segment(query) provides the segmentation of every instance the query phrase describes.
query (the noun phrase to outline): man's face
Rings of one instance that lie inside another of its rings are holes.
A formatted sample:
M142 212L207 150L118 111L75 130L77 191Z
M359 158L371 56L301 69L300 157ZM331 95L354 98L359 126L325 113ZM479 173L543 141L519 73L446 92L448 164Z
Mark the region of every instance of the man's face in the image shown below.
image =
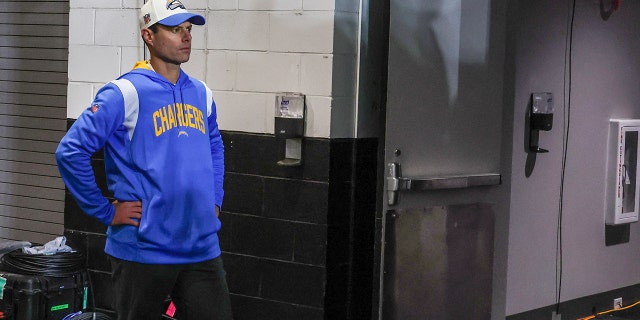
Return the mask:
M174 27L159 25L156 33L151 32L153 48L151 53L164 62L179 65L189 60L191 51L191 42L192 38L191 34L192 24L188 21Z

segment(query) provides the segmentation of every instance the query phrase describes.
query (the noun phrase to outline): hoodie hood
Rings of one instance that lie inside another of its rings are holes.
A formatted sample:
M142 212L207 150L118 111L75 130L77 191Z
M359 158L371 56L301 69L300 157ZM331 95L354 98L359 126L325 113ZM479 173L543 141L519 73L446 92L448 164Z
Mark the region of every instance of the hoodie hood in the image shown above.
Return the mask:
M142 60L136 62L133 68L133 70L138 69L145 69L149 70L154 71L154 70L149 61L150 60Z
M155 71L149 61L150 60L142 60L136 62L132 70L128 73L140 74L144 75L150 78L154 81L159 82L157 81L169 83L173 86L179 87L183 86L185 82L190 78L181 68L180 70L180 74L176 83L173 83L163 76Z

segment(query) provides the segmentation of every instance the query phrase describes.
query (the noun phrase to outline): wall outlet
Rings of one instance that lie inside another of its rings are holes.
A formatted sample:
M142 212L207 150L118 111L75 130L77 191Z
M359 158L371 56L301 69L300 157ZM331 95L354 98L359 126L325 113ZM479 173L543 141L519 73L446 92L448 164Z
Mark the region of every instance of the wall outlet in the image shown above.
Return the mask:
M555 312L557 311L552 311L552 315L551 320L561 320L561 314L557 313Z
M613 307L614 309L618 309L622 308L622 299L621 297L619 298L615 298L613 302Z

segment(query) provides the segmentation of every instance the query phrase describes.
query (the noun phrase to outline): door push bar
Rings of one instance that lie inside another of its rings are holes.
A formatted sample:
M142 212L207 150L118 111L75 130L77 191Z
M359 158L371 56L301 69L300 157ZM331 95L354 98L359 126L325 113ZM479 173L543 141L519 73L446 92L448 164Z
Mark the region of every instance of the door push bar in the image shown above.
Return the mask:
M420 178L407 178L401 176L400 167L398 163L392 162L387 164L387 186L386 190L388 195L388 205L394 205L397 200L397 191L423 191L474 187L478 186L486 186L499 185L501 182L501 174L491 173L467 175L447 176Z

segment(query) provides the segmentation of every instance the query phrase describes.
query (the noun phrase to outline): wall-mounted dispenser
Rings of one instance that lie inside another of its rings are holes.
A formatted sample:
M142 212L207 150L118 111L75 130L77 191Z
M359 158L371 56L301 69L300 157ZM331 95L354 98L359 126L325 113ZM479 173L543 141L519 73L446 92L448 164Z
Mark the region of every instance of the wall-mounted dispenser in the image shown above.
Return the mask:
M305 95L298 93L281 93L276 96L275 113L275 137L279 139L285 139L285 146L284 159L278 161L278 165L287 166L297 166L301 165L302 159L302 140L304 133L306 112L305 101Z
M552 129L553 121L553 98L552 93L546 92L541 93L533 93L531 99L531 106L529 116L529 151L535 153L546 153L548 150L540 148L538 144L539 131L549 131Z
M638 221L640 188L639 187L640 177L637 173L640 150L639 146L640 120L634 119L610 119L609 141L607 163L607 173L605 203L605 222L610 225L616 225Z

